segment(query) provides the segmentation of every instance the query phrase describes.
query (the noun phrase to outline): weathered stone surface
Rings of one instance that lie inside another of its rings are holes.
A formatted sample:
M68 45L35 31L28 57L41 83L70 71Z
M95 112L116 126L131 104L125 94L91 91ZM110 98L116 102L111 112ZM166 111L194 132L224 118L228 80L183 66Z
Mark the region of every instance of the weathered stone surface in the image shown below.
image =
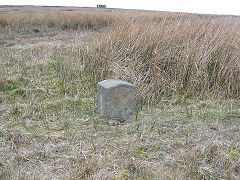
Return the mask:
M98 83L98 92L97 96L98 100L97 99L98 105L98 113L102 116L106 118L122 118L128 116L133 113L135 112L136 104L136 93L135 86L127 82L121 80L113 79L108 79Z

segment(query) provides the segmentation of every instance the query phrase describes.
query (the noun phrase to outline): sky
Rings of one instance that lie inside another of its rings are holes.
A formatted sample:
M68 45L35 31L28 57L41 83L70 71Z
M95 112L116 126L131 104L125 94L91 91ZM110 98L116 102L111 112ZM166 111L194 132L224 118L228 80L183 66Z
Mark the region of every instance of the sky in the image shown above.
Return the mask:
M91 7L96 7L97 4L105 4L107 7L112 8L136 9L155 10L163 11L184 12L196 13L211 14L217 14L236 15L240 15L240 0L131 0L74 0L0 0L0 5L44 5L49 6L68 6Z

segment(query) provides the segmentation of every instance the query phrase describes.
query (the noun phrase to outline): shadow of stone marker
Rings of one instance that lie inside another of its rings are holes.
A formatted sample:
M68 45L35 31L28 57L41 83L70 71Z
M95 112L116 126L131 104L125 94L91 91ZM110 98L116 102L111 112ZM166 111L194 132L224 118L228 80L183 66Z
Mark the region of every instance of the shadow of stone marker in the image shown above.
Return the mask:
M135 86L125 81L120 80L116 79L108 79L102 81L98 83L97 92L97 105L98 113L103 117L107 119L116 118L123 118L128 116L135 112L136 106L136 91Z

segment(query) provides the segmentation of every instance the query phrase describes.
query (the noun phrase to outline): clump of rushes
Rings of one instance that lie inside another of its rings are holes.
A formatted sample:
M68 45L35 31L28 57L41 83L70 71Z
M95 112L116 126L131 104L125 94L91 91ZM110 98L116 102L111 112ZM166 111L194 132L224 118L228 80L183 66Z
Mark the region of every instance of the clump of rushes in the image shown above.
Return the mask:
M239 97L240 85L240 62L239 58L240 54L240 46L239 31L240 23L229 17L218 18L214 16L213 17L197 16L178 16L168 15L170 16L149 19L140 17L131 18L127 19L125 18L115 23L111 30L103 34L98 44L91 50L94 58L90 57L89 62L86 64L94 84L98 81L106 77L113 77L123 79L131 82L137 85L138 89L138 96L145 100L153 102L157 102L162 95L167 96L175 94L193 95L204 95L208 94L234 98Z

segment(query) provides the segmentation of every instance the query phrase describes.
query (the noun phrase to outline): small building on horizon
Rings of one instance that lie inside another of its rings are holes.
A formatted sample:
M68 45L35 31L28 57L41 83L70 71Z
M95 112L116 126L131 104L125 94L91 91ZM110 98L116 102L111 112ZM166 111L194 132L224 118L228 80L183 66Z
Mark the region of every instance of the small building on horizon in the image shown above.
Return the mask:
M106 5L98 4L97 3L97 8L106 8Z

